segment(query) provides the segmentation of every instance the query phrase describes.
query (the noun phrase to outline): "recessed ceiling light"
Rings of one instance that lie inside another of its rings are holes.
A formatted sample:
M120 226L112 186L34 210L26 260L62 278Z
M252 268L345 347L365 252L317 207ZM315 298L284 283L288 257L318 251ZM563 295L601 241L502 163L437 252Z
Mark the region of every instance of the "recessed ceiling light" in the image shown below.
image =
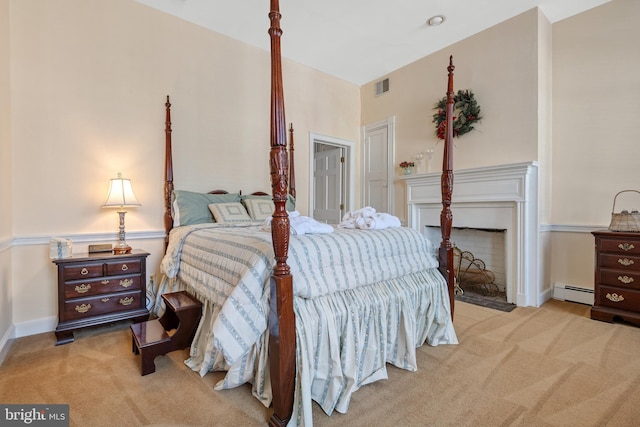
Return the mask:
M437 26L443 23L445 20L446 19L444 15L437 15L430 18L429 18L427 22L429 26Z

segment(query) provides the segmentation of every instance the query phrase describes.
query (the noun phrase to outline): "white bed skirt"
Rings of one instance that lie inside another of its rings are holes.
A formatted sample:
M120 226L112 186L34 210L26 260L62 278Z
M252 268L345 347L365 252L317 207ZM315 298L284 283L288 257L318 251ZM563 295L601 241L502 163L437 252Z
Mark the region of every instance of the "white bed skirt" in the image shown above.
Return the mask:
M412 371L417 370L416 349L425 343L433 345L458 343L451 319L448 292L444 280L437 269L433 268L402 277L359 288L310 299L294 297L294 307L296 318L296 366L297 372L293 415L289 425L312 426L312 401L316 401L329 416L335 410L343 413L347 411L352 393L364 385L387 377L386 364L390 363L400 368ZM232 366L227 365L221 347L211 332L221 307L184 284L179 278L175 280L163 280L156 294L185 289L203 302L203 315L192 345L189 358L185 362L189 367L203 376L210 371L227 371L226 377L215 386L217 390L232 388L248 382L253 383L253 393L267 408L271 402L268 357L268 333L264 331L248 353ZM153 310L159 315L159 307L157 303Z

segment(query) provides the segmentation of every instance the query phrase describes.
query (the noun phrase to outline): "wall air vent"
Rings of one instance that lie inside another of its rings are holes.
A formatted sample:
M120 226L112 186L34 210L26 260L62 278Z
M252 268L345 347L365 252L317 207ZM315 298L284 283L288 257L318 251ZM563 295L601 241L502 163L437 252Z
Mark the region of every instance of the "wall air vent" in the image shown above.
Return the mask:
M380 81L376 83L376 96L379 96L389 91L389 77L385 79Z

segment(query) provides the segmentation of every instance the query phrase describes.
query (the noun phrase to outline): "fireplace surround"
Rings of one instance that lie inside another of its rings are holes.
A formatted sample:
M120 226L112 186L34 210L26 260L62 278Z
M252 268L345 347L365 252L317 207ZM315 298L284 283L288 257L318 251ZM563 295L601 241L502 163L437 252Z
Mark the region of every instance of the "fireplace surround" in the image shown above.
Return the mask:
M454 171L454 184L451 208L453 213L453 226L486 229L506 229L505 247L506 285L507 301L522 306L539 306L543 301L540 283L539 253L538 178L538 164L534 162L519 163L458 170ZM406 183L407 215L407 225L424 234L426 226L439 226L442 206L440 172L399 177Z

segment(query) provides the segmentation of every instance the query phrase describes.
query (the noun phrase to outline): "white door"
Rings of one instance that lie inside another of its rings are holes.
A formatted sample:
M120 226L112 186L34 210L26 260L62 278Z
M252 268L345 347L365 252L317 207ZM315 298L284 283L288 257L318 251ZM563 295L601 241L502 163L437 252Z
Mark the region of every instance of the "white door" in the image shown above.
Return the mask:
M316 152L314 156L314 179L315 185L313 218L319 221L331 224L337 224L342 220L344 205L344 149L342 148L324 144L315 144Z
M309 168L311 175L309 181L309 211L314 219L332 224L338 224L346 212L352 209L355 204L354 196L355 192L355 142L310 132Z
M389 165L393 160L392 152L393 126L393 118L389 120L368 125L364 127L363 138L363 205L373 207L379 212L384 212L393 213L393 193L392 176L393 168Z

